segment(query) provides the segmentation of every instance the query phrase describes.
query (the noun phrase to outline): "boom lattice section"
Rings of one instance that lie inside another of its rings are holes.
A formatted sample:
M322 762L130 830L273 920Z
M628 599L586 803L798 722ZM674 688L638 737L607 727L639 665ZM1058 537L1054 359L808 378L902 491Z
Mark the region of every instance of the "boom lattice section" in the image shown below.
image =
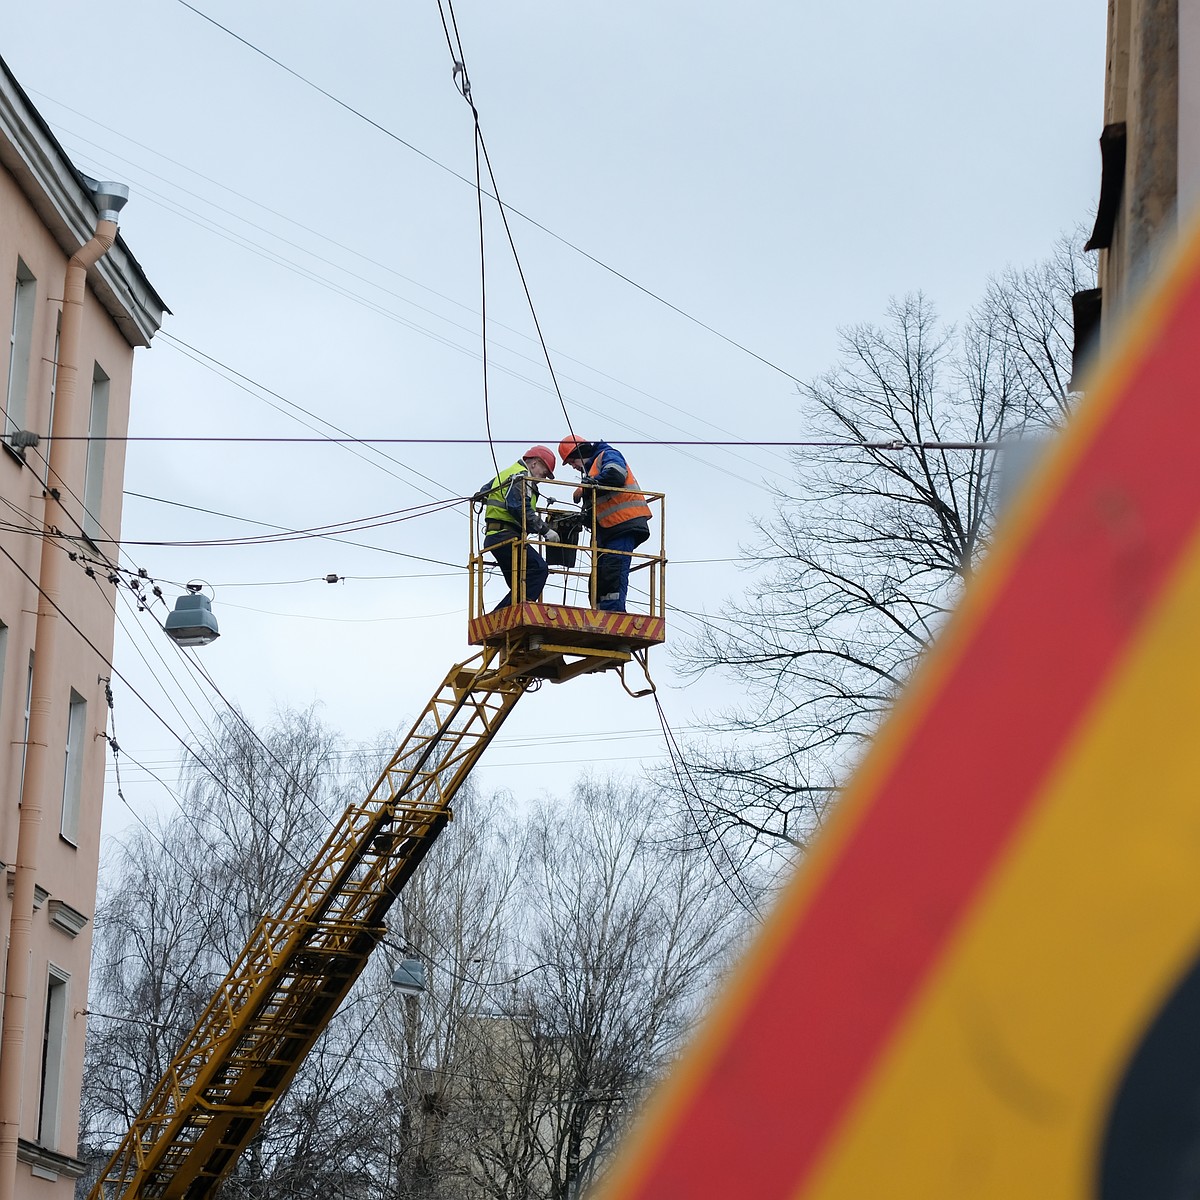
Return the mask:
M345 812L278 915L264 917L155 1089L90 1194L89 1200L129 1200L154 1197L205 1197L228 1172L336 1010L386 930L383 921L390 906L450 816L450 802L478 758L528 686L526 678L499 678L489 671L493 650L452 669L366 798Z

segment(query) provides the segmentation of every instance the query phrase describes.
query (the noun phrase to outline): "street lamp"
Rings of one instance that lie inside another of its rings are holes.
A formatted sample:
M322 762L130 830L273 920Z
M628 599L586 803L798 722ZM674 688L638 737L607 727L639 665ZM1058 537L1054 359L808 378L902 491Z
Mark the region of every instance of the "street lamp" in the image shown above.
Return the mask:
M424 963L413 955L405 958L392 974L391 983L405 996L416 997L426 991L426 980Z
M164 631L181 647L207 646L219 636L218 622L211 610L211 601L200 592L204 584L197 580L186 584L187 592L176 599L173 611L169 613L164 624Z

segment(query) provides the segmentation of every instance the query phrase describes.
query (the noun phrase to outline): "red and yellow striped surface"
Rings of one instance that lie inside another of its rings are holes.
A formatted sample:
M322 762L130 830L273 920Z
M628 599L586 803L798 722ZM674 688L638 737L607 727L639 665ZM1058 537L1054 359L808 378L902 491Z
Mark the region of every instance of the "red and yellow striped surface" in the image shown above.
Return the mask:
M835 815L680 1067L653 1102L598 1194L605 1200L987 1198L1100 1196L1099 1172L1115 1094L1151 1023L1200 949L1200 235L1192 237L1002 530L990 558L848 790Z
M527 602L477 616L469 622L468 636L472 644L482 644L488 639L519 628L543 631L551 635L557 632L564 632L570 635L598 635L602 638L624 639L639 647L660 643L665 640L665 622L663 618L644 614L611 612L581 607L540 602Z

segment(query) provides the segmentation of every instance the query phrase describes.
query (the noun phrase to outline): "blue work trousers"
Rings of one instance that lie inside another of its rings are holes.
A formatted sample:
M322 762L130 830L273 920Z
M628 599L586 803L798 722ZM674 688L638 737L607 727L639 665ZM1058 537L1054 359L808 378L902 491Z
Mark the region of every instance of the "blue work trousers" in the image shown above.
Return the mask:
M598 557L596 573L596 593L593 606L599 610L625 612L630 569L632 561L629 553L646 538L646 534L629 534L606 538L601 530L598 540ZM604 553L612 550L619 553Z
M509 591L492 611L496 611L510 606L514 601L514 592L517 603L539 601L548 577L548 567L542 556L531 546L526 544L524 548L524 564L521 560L521 543L513 532L500 530L486 535L483 545L484 550L491 553L501 570ZM513 577L515 565L518 577L515 584Z

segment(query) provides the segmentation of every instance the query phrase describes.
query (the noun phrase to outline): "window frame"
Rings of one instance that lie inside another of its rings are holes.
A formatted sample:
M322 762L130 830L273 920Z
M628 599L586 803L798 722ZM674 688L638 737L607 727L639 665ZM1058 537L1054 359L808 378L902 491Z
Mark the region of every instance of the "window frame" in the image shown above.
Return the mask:
M96 362L93 368L93 378L89 411L87 451L82 498L83 505L82 530L85 537L94 542L102 539L103 529L100 518L104 496L105 477L106 437L108 432L110 400L110 378Z
M73 846L77 846L82 799L84 758L86 747L87 700L71 687L69 698L67 732L64 747L64 768L60 830L60 837Z
M24 261L18 256L14 284L2 426L0 434L6 447L24 462L24 449L12 447L11 434L27 427L29 407L30 372L37 298L37 280Z
M56 1149L59 1141L61 1118L61 1106L67 1047L70 973L52 963L47 965L39 1089L37 1141L43 1148Z
M26 693L24 707L24 723L21 744L22 749L21 766L18 788L18 806L22 801L25 781L31 719L35 655L32 648L29 652Z

